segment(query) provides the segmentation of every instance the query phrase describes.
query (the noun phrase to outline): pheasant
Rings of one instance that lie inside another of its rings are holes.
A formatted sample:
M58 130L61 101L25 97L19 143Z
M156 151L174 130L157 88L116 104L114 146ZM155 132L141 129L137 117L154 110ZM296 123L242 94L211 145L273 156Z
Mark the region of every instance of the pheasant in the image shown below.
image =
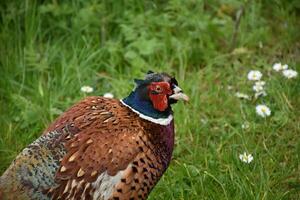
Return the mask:
M20 153L0 178L0 199L15 200L35 199L37 200L58 199L66 200L93 199L97 200L146 199L149 194L167 168L171 159L174 143L174 123L171 105L180 100L188 101L188 97L178 86L176 79L165 73L156 73L149 71L143 80L135 79L136 87L126 98L119 100L94 96L88 97L74 105L60 116L44 131L43 135L28 146Z

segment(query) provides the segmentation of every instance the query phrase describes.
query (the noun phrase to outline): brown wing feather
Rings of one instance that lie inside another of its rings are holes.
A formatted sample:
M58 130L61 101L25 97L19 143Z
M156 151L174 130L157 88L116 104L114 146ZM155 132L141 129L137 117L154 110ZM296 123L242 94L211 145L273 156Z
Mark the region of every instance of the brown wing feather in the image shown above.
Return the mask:
M45 132L61 129L69 125L79 131L75 134L71 136L65 136L71 138L65 142L66 154L63 158L55 178L58 186L47 191L53 198L66 197L66 189L68 194L73 193L73 196L80 195L84 191L76 192L69 180L75 180L77 185L82 184L81 189L88 185L87 184L95 181L100 174L107 172L109 176L114 176L118 171L126 169L128 165L137 155L140 150L139 145L141 137L144 131L140 123L140 118L117 100L95 97L89 97L72 107L56 120Z

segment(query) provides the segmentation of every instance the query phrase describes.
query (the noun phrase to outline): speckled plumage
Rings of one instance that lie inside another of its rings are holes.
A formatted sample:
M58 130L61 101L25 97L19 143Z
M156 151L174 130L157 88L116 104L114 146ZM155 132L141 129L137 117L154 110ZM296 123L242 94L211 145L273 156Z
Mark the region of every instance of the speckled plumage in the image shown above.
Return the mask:
M117 100L100 97L88 97L72 107L51 124L41 137L25 148L13 162L0 179L0 199L12 199L16 200L33 199L96 199L100 200L115 199L146 199L151 190L158 181L168 166L171 159L174 142L174 125L173 120L167 125L161 125L147 121Z

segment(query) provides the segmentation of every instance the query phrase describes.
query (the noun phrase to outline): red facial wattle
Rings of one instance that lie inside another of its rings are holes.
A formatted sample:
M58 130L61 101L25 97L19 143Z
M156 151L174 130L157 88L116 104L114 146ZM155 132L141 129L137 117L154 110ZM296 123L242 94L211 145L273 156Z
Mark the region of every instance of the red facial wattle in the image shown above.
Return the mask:
M153 82L148 86L150 101L151 99L154 108L160 111L165 111L168 107L168 95L172 95L172 91L170 87L170 84L166 82ZM157 91L157 88L160 88L160 91Z

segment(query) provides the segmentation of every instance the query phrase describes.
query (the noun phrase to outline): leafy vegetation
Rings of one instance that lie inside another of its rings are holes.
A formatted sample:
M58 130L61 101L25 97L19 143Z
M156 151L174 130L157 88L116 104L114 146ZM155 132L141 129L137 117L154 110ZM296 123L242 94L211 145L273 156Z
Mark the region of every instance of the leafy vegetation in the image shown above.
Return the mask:
M176 128L176 146L171 166L151 194L150 199L300 199L300 83L299 78L288 80L271 69L275 62L287 63L291 68L300 72L300 5L298 0L285 1L251 0L246 1L232 0L189 0L151 1L129 0L106 1L88 0L58 1L14 0L0 2L0 172L2 173L21 150L37 138L49 123L67 108L85 96L80 90L83 85L93 86L95 90L91 95L102 95L106 92L112 92L118 99L127 95L133 87L133 78L142 78L147 70L165 71L176 76L182 89L190 96L191 102L185 105L180 103L175 106ZM252 93L251 83L247 79L247 73L251 70L260 70L266 83L267 96L249 101L238 99L234 94L238 91ZM272 112L270 117L264 119L255 114L255 106L262 103L268 105ZM248 164L239 161L239 155L245 151L252 154L254 158L252 162ZM242 125L247 122L249 128L243 130Z

